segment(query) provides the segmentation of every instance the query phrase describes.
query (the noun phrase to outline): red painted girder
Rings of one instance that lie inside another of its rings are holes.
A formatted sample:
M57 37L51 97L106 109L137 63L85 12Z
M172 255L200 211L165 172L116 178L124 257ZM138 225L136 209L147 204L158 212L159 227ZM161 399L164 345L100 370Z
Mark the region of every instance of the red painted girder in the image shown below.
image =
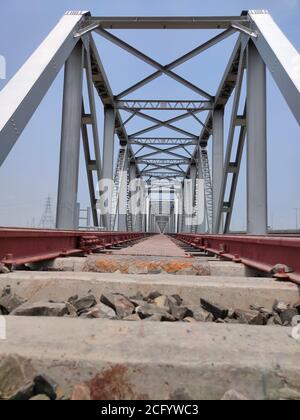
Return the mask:
M284 265L292 269L291 273L282 272L274 276L284 280L290 280L300 285L300 237L266 236L230 235L204 235L182 234L177 234L172 236L181 241L191 245L199 249L209 251L226 259L242 263L248 266L261 270L265 272L269 272L278 264Z
M134 240L141 239L148 235L144 233L128 232L67 231L55 230L23 229L10 229L0 228L0 263L8 265L15 265L41 261L62 256L74 255L83 253L87 254L116 245L125 243Z

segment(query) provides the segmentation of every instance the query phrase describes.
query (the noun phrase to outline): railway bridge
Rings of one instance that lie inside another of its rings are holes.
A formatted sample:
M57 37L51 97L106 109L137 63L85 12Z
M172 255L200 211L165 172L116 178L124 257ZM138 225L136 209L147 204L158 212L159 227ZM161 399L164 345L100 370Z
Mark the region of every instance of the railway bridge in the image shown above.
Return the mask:
M267 124L267 74L269 70L296 121L300 124L300 55L266 10L248 10L237 16L173 17L101 17L78 11L67 12L48 36L0 93L0 166L4 162L60 71L64 66L64 79L56 230L0 228L0 285L3 290L0 300L0 397L17 399L44 398L61 399L300 399L299 339L300 238L295 234L277 234L268 230ZM215 36L167 64L162 64L118 37L118 30L216 30ZM179 75L176 68L230 38L235 38L235 44L217 90L213 92ZM120 92L113 92L97 46L102 38L152 67L153 72ZM164 98L160 100L139 96L139 90L164 75L191 91L191 98ZM237 187L244 154L246 158L247 232L236 234L231 231ZM78 184L81 145L83 149L93 228L83 229L79 227ZM144 124L137 132L129 132L128 125L134 119ZM199 124L197 131L177 125L181 121ZM169 135L163 137L156 134L163 127ZM224 123L226 111L230 117L227 131ZM103 112L103 127L99 127L99 112ZM23 384L31 380L33 385L25 390ZM10 372L2 381L2 372Z

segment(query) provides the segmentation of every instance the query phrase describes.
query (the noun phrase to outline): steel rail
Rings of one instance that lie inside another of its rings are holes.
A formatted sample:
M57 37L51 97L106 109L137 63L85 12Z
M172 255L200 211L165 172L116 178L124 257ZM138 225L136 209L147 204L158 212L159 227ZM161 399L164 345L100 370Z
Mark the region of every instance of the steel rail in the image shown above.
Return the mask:
M50 230L30 229L10 229L0 228L0 263L9 266L19 265L47 260L71 255L82 254L90 254L117 245L125 244L131 241L142 239L148 235L144 233L128 232L119 232L75 231Z
M212 253L226 259L231 260L270 274L279 280L291 281L300 285L300 237L270 236L211 235L176 234L170 236L180 241L190 245L198 249Z

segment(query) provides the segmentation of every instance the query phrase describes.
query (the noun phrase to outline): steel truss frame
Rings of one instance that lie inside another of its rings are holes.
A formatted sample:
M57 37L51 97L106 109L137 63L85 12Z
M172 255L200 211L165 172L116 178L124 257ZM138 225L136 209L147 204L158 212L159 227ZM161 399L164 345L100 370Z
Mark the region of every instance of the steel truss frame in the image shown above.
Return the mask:
M58 206L58 228L76 228L76 216L80 134L81 130L94 225L110 229L108 220L97 214L97 198L96 183L106 177L114 178L114 134L118 136L122 148L126 146L127 169L132 175L126 178L141 177L147 182L152 179L173 180L194 177L194 167L212 136L214 145L212 183L213 199L212 232L229 232L243 150L247 137L248 163L247 177L248 205L248 233L265 234L267 229L266 137L266 111L265 72L267 66L296 119L300 125L300 101L299 54L277 26L267 11L250 11L243 12L241 16L211 17L92 17L89 12L67 12L47 38L0 93L0 166L5 160L61 68L65 63L65 79ZM219 29L220 33L167 65L163 65L111 33L114 29ZM174 72L177 67L236 33L240 34L216 94L210 93ZM116 95L112 91L91 32L96 33L154 68L154 72ZM159 100L126 98L130 94L163 75L167 76L200 96L199 100ZM225 161L222 157L224 108L234 91L234 97ZM101 156L99 131L94 88L98 94L104 106L105 118L103 139L105 156ZM139 118L152 122L151 126L129 135L124 127L135 118ZM203 130L199 133L193 133L178 127L175 123L190 118L197 121ZM238 114L244 72L247 67L247 101L242 115ZM181 113L167 120L154 117L141 111L173 111ZM167 137L146 137L142 136L162 127L178 135ZM82 92L82 77L85 72L88 90L88 104L84 103ZM239 130L237 153L235 159L231 160L235 131ZM260 157L257 172L254 163L257 149ZM203 122L198 115L205 110L209 113ZM126 111L130 116L124 121L119 111ZM93 151L89 137L88 126L91 126ZM206 183L209 187L210 170L208 166ZM182 169L181 165L188 165L188 169ZM229 189L229 199L224 198ZM158 158L166 154L169 158Z

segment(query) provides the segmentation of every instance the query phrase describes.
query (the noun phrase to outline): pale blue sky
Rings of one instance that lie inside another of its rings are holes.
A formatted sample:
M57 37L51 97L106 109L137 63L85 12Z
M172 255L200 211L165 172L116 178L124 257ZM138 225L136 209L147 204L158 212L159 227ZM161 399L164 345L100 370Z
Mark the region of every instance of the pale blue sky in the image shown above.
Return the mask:
M300 52L300 32L299 28L300 0L212 0L208 1L192 0L89 0L74 1L16 0L1 0L0 9L2 20L0 30L0 55L5 56L7 63L7 81L0 80L0 90L47 35L66 10L90 10L93 15L147 16L156 15L239 15L244 9L268 9L278 24ZM25 226L34 220L37 225L42 215L46 195L51 194L54 212L56 199L59 155L62 89L63 78L61 73L6 161L0 169L0 226ZM276 228L295 228L295 207L300 208L299 179L299 168L300 148L299 127L270 77L268 81L268 137L269 153L268 158L269 174L269 223ZM165 64L212 36L215 32L209 31L118 31L118 36ZM94 35L113 89L117 93L151 72L152 68ZM179 68L177 72L212 93L216 90L234 42L234 37ZM135 97L146 95L150 98L177 97L195 98L195 96L166 78L162 77L141 91L135 93ZM238 193L233 228L242 229L245 223L245 180L243 168ZM81 163L79 198L82 207L86 207L89 203L85 173ZM102 131L102 107L97 99L100 134ZM129 131L136 131L142 126L137 119L128 127ZM180 127L200 130L195 123L184 123Z

